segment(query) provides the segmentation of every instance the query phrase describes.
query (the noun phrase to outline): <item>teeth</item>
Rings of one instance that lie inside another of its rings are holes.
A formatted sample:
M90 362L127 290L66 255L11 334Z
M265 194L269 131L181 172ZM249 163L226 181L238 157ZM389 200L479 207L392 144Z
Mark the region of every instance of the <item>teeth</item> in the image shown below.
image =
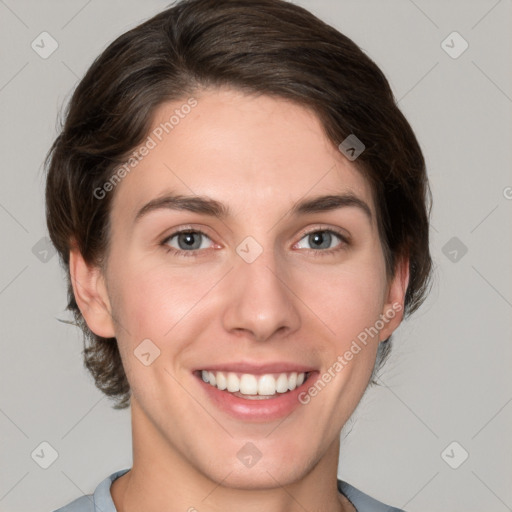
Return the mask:
M297 375L296 373L292 373L289 378L287 384L288 385L288 389L291 390L295 389L297 386Z
M227 387L227 381L226 377L223 372L217 372L216 377L216 387L220 390L225 390Z
M240 381L236 375L232 373L228 373L227 378L227 390L230 392L238 392L240 389ZM216 384L209 383L213 385L214 387L215 385Z
M250 374L237 374L232 372L226 373L220 371L216 372L203 370L201 373L203 381L221 390L226 390L232 393L240 393L244 395L262 395L269 396L294 390L298 386L302 385L306 377L305 373L301 373L293 372L289 373L256 375Z
M271 375L264 375L259 378L258 384L258 395L274 395L276 392L276 385L275 378Z
M250 374L243 374L240 380L239 384L240 392L247 395L253 395L258 393L258 382L255 376Z
M287 374L281 374L278 378L276 382L276 391L280 393L284 393L284 392L288 391L288 379L286 375Z

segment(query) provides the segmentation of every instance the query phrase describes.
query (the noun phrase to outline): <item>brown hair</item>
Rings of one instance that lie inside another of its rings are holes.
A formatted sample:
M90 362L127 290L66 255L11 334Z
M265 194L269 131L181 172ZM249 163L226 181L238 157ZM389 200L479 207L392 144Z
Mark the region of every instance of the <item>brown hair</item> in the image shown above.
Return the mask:
M320 120L329 139L337 146L349 135L354 134L367 146L355 163L371 184L377 210L380 236L389 276L393 275L399 257L409 258L410 278L405 301L405 315L412 313L423 302L429 284L432 263L429 250L429 220L431 197L422 153L411 127L398 108L387 80L375 63L348 38L301 7L282 0L183 0L117 38L93 63L75 90L67 107L64 123L46 158L46 215L49 232L66 272L68 288L68 307L84 334L84 364L94 377L96 386L108 396L117 399L114 408L129 407L130 391L115 338L103 338L92 333L85 322L75 300L69 274L69 255L71 244L75 243L88 263L103 267L108 252L110 208L114 191L99 200L93 192L101 188L127 156L147 136L155 109L164 102L182 99L196 91L211 87L231 87L245 92L281 97L313 110ZM389 341L381 343L376 368L380 367L389 350Z

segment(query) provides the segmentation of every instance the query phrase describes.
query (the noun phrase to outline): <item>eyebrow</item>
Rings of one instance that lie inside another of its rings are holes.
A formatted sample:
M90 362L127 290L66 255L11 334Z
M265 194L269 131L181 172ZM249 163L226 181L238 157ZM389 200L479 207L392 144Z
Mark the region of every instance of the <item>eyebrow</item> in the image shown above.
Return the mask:
M134 223L137 223L141 218L154 211L163 209L178 210L183 210L201 214L207 215L221 219L231 216L229 207L218 201L211 198L200 196L190 196L169 194L151 200L140 209L135 216ZM314 197L299 201L293 206L289 213L294 216L331 211L345 207L355 207L364 212L370 222L372 222L372 215L371 210L367 203L352 193L350 192L341 194L323 195Z
M143 206L136 214L134 221L135 224L144 216L153 211L162 209L179 210L184 210L220 218L220 219L228 217L230 214L229 208L222 203L211 198L199 196L189 196L169 194L164 196L153 199Z
M372 213L370 208L366 202L350 192L341 194L316 196L316 197L306 199L295 204L291 211L292 214L306 214L330 211L346 207L355 207L364 212L370 222L372 222Z

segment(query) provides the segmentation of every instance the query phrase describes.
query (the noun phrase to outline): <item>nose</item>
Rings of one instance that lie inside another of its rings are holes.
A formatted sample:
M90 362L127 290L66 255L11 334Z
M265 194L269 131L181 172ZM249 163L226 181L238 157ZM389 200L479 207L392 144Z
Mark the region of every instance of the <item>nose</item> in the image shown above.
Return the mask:
M234 268L229 274L229 282L226 283L227 291L223 315L223 326L228 332L248 336L255 341L265 341L278 336L286 336L299 329L301 322L297 301L290 284L291 279L281 263L277 262L275 256L272 251L264 251L254 262L248 263L237 256Z

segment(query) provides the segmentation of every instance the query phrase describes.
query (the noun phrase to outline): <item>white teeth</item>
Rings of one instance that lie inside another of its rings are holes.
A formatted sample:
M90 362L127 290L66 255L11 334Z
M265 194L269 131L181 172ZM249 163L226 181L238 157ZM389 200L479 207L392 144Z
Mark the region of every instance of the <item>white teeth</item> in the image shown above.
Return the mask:
M297 386L297 374L298 373L295 372L291 373L289 378L288 381L288 389L291 390L295 389Z
M225 374L222 372L217 372L216 377L216 387L220 390L225 390L227 387L227 380Z
M236 392L240 391L240 379L233 373L228 373L227 378L227 390L230 392Z
M258 382L255 376L250 374L243 374L240 380L240 391L242 394L251 395L258 393Z
M288 391L288 380L286 374L281 374L278 378L276 382L276 391L280 393L284 393L284 392Z
M305 372L293 372L289 373L256 375L250 374L238 374L231 372L227 373L221 372L215 372L203 370L201 374L203 381L221 390L226 390L232 393L239 393L245 395L260 395L269 396L290 391L303 384L306 376Z
M273 395L276 393L275 378L271 375L264 375L259 378L258 385L258 395Z

